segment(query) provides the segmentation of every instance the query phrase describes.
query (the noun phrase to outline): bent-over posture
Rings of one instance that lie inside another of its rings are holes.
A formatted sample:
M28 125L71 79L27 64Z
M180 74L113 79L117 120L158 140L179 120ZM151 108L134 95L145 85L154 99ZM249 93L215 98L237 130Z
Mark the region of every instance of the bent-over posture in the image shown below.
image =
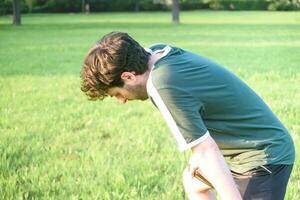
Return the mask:
M236 200L240 199L251 200L283 200L295 157L293 142L286 128L258 95L240 79L224 67L204 57L174 46L159 44L144 48L126 33L118 32L112 32L106 35L91 48L85 58L82 70L82 90L92 99L102 99L107 96L116 97L120 103L125 103L130 100L145 100L149 98L160 111L167 123L178 145L180 151L191 149L192 155L183 174L183 183L187 196L193 200L215 199L213 188L223 200Z

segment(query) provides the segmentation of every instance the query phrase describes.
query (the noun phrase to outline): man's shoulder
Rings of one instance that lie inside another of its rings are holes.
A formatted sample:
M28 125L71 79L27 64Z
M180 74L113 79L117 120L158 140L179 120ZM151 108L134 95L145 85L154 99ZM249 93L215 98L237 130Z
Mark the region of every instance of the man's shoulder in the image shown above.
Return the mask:
M151 80L153 84L156 88L162 88L167 86L173 78L172 72L168 66L168 64L166 63L161 64L156 66L155 65L153 71L151 73Z
M145 47L145 49L149 49L153 51L157 50L162 49L167 46L169 45L162 43L154 43L156 44L152 44Z

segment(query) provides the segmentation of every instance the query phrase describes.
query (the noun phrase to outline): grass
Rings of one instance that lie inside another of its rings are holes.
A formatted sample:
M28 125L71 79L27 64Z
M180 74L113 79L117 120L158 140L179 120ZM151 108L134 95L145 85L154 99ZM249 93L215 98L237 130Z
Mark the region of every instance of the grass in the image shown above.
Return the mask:
M12 28L10 16L0 16L0 199L124 199L183 199L181 181L181 171L185 166L189 153L179 153L166 125L159 112L148 102L130 102L127 106L118 105L114 99L108 99L102 102L89 102L81 92L79 74L83 57L91 45L103 35L114 30L127 32L145 46L154 43L162 42L187 49L211 58L226 66L249 84L269 105L291 132L299 153L300 115L300 70L299 66L300 60L299 52L300 44L300 12L214 12L194 11L181 13L181 24L177 26L169 23L171 15L165 12L133 13L106 13L85 15L79 14L45 14L23 15L23 26ZM300 172L299 157L298 154L286 196L287 200L299 200Z

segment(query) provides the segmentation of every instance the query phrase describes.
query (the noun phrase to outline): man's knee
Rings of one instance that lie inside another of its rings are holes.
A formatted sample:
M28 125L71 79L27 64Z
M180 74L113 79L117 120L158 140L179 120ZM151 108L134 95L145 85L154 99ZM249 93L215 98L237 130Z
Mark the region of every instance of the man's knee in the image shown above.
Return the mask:
M192 177L190 172L189 171L187 167L183 172L183 182L184 188L187 193L193 192L193 193L197 192L198 193L204 193L208 192L211 188L211 187L194 177Z

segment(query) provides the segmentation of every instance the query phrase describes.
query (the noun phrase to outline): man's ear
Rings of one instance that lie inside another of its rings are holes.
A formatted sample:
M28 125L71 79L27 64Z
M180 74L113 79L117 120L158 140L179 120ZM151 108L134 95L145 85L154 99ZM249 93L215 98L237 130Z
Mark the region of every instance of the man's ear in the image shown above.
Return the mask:
M136 77L135 72L123 72L121 75L121 79L125 82L131 82L136 80Z

